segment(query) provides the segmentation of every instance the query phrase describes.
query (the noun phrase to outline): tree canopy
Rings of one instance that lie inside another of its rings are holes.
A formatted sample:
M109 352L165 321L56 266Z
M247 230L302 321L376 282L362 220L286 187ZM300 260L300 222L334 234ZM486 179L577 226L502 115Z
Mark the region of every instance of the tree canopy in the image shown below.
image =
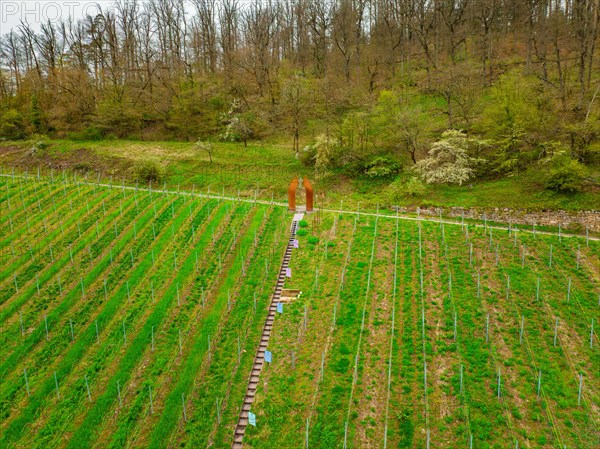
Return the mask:
M324 134L336 148L337 166L346 165L355 173L366 173L380 156L406 167L419 162L446 129L459 129L490 142L487 173L499 176L526 169L541 160L549 143L558 142L569 150L569 157L584 164L598 164L600 105L599 35L600 9L598 2L566 2L501 0L487 1L444 0L435 2L408 0L281 0L277 1L193 0L193 8L184 8L184 0L118 1L78 21L47 22L37 31L26 22L0 36L0 138L15 139L44 135L84 140L127 138L150 140L196 140L219 139L244 142L266 138L285 142L300 157L300 148L317 142L317 137Z
M463 132L456 130L448 130L442 133L441 139L433 143L428 153L428 156L417 163L415 167L416 171L420 173L423 179L428 183L451 183L461 185L475 176L477 164L485 162L483 159L473 157L474 147L479 147L485 144L485 142L472 138L467 137Z

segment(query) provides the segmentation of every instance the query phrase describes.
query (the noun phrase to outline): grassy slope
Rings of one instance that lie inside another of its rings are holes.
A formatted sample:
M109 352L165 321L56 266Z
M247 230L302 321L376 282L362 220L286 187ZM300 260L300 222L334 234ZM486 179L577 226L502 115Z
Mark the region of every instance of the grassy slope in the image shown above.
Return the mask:
M596 318L598 275L586 270L598 246L595 242L586 247L582 239L559 239L555 236L520 235L515 242L509 234L470 229L475 256L469 265L468 244L459 226L440 227L434 223L422 224L423 247L425 339L422 347L417 224L401 222L395 336L399 345L394 345L388 437L388 447L425 447L425 429L430 428L433 447L468 447L469 435L474 435L474 447L514 447L516 440L522 447L591 447L597 419L598 376L592 372L599 365L597 344L589 349L590 321ZM362 219L353 235L351 223L339 221L337 246L330 248L327 264L321 265L319 294L314 292L314 268L322 258L324 243L333 237L330 222L324 233L308 228L321 239L316 247L300 236L301 247L292 258L292 286L305 292L299 300L285 306L285 314L277 317L269 347L275 359L263 372L253 409L257 416L257 427L247 430L245 447L303 447L308 417L310 447L342 447L345 420L349 418L348 435L349 447L381 447L384 429L384 412L392 294L389 271L394 249L394 229L390 219L380 219L362 346L358 347L374 220ZM344 289L337 307L336 329L329 330L337 292L327 281L340 280L346 249L345 242L352 239L352 246ZM584 376L583 404L577 405L578 372ZM427 398L423 394L423 350L428 363ZM496 399L496 370L502 373L502 400ZM552 345L554 317L561 319L556 347ZM541 276L541 299L533 302L537 274ZM465 389L461 395L459 388L459 366L464 365ZM542 371L542 396L536 396L536 375ZM485 315L490 314L490 340L485 342ZM575 269L577 246L583 251L581 269ZM570 302L565 298L567 278L573 277ZM523 343L519 337L520 317L526 319ZM477 295L476 272L481 272L482 296ZM358 376L352 400L348 401L354 374ZM304 305L308 306L308 330L303 327ZM507 274L511 279L510 296L506 297L505 286ZM454 340L453 317L456 312L458 342ZM521 262L522 243L528 248L523 268ZM548 266L549 247L553 244L553 267ZM321 354L325 349L324 375L321 379ZM296 366L291 366L290 351L296 351ZM353 371L357 349L359 355L357 372ZM449 274L452 278L452 295L448 294ZM331 345L325 344L331 334Z
M434 447L466 447L469 436L474 435L474 447L504 447L518 441L521 447L593 447L598 421L598 337L589 348L591 321L598 322L598 242L575 238L494 231L471 227L468 234L459 226L425 222L410 222L364 216L355 224L353 216L326 213L307 216L308 232L297 236L301 246L292 255L292 276L285 285L304 292L277 316L269 347L275 358L263 371L253 410L258 416L258 427L247 429L246 447L302 447L308 418L310 447L341 447L347 420L349 447L380 447L384 432L388 374L390 381L388 447L424 447L428 428ZM0 386L0 403L4 404L0 438L6 447L135 447L164 446L173 442L190 447L229 447L270 291L287 233L290 216L279 206L267 220L266 207L153 193L153 199L137 191L92 187L80 193L96 200L102 190L112 194L105 217L99 202L88 214L101 216L98 234L93 226L84 226L81 238L73 228L64 236L73 242L91 238L93 258L88 262L85 251L75 259L75 268L85 276L86 296L80 298L76 275L65 296L46 303L48 310L27 313L36 303L34 278L27 284L33 295L24 304L26 321L37 323L21 337L16 308L5 331L5 353L16 362ZM104 291L100 266L107 266L106 239L118 256L108 279L108 297ZM31 210L31 224L53 211L52 203ZM83 201L69 214L91 223ZM578 374L584 377L583 403L577 405ZM217 274L217 251L225 253L223 275ZM252 294L259 291L259 312L253 320ZM198 287L211 284L205 309ZM11 211L23 207L14 185ZM50 339L45 341L43 312L50 318ZM48 192L45 182L31 179L41 196ZM41 234L39 223L22 236L31 239ZM465 373L465 390L460 393L458 375L461 364ZM496 398L496 375L500 369L502 400ZM10 295L1 311L21 296L25 290ZM212 357L206 357L207 332L212 336ZM554 319L560 320L557 344L553 345ZM150 349L152 326L156 326L156 352ZM537 396L535 379L542 371L542 393ZM152 385L154 414L149 411L148 385ZM240 231L229 252L235 228L251 220ZM182 350L178 344L178 329L186 330ZM137 239L132 233L131 215L137 216ZM425 360L429 369L425 397L423 370ZM116 237L108 224L116 217L119 233ZM186 401L188 423L183 422L181 399ZM31 393L27 393L22 375L26 367ZM537 275L541 277L540 298L535 301ZM68 249L57 247L56 257L68 257ZM487 315L491 325L489 342L484 332ZM122 323L127 322L127 345L123 343ZM123 405L119 406L116 380L120 382ZM419 270L423 266L423 297L420 293ZM88 404L85 381L90 383L92 402ZM526 325L523 340L518 333L522 318ZM194 269L196 251L200 252L200 269ZM94 325L97 318L101 332L97 343ZM75 326L74 337L68 332L71 317ZM423 241L422 261L419 257L419 235ZM477 273L481 273L481 296L477 287ZM255 229L260 243L252 250ZM55 395L55 371L61 397ZM262 277L269 257L269 276ZM41 299L46 297L46 286L41 284ZM391 329L392 312L396 321L393 336ZM245 352L237 360L238 343ZM135 255L132 261L127 250L133 246ZM159 201L156 216L151 201ZM150 222L158 224L156 238ZM227 311L230 291L234 302ZM174 270L175 250L180 261ZM454 338L453 316L458 320ZM305 304L308 320L304 327Z
M34 168L38 166L57 169L70 168L86 174L99 171L105 179L134 179L135 166L142 161L151 160L162 164L166 169L166 180L168 185L223 192L235 196L239 190L241 195L253 196L255 189L259 188L259 196L284 200L288 183L294 176L306 174L311 178L319 195L316 202L338 207L342 199L346 208L357 208L360 201L361 208L375 208L377 204L386 205L397 204L405 206L455 206L492 208L581 210L579 209L600 209L598 186L588 186L584 192L577 194L560 194L545 190L539 172L534 170L511 177L477 182L463 186L427 186L426 192L418 197L403 196L392 198L387 191L389 180L375 181L367 178L349 179L337 174L331 174L315 180L313 172L296 160L290 149L281 145L252 143L247 146L231 143L214 143L213 163L210 163L208 153L196 150L191 142L149 142L127 141L78 142L55 139L47 149L32 156L29 151L32 142L8 142L0 146L0 165ZM598 166L591 169L591 179L599 178ZM411 177L408 172L401 177Z

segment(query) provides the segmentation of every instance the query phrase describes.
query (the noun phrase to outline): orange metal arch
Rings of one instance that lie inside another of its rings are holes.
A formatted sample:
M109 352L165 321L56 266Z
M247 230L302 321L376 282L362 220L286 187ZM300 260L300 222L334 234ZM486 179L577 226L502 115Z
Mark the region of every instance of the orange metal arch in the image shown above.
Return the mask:
M299 182L298 183L298 179L296 176L291 182L288 189L288 210L291 211L296 211L296 204L295 200L296 196L296 190L298 186Z
M302 182L304 188L306 192L306 212L312 212L314 209L314 191L312 185L309 180L304 176ZM296 205L296 193L299 183L298 179L296 176L291 182L288 189L288 211L294 212L297 210Z
M303 185L306 191L306 212L312 212L313 210L314 195L313 188L308 178L304 177L303 180Z

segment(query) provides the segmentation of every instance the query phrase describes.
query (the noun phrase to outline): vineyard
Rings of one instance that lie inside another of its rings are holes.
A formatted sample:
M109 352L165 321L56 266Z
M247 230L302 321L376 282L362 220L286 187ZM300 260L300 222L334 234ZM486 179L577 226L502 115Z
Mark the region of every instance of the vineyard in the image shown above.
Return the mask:
M271 361L263 365L251 410L256 422L246 428L243 443L247 448L592 448L600 446L600 344L597 331L600 306L600 242L593 238L468 222L450 222L341 211L307 215L300 222L284 288L301 293L279 306L268 344ZM199 193L95 183L60 174L49 176L0 176L0 403L0 441L5 448L105 448L230 447L290 233L291 216L282 204Z

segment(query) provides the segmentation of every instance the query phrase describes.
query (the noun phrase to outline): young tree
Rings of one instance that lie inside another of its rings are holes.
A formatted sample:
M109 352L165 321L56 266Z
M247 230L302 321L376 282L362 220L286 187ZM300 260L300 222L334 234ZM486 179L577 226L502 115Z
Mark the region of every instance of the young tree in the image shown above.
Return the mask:
M434 129L438 129L443 119L439 116L435 116L418 104L414 105L408 104L407 98L399 95L393 90L382 90L379 95L377 103L373 109L372 118L375 133L382 144L390 148L394 148L400 155L409 156L413 164L416 164L418 154L424 150Z
M427 183L448 183L461 185L475 176L475 166L485 160L470 156L470 152L474 147L478 147L486 143L474 138L470 138L460 130L448 130L442 133L441 139L433 143L428 153L428 157L420 161L416 164L415 168Z
M397 113L393 122L399 138L398 146L403 149L409 154L413 164L417 164L417 154L423 146L424 135L427 131L427 125L430 125L428 114L424 113L421 107L403 109Z
M313 146L313 149L315 153L315 168L321 170L326 170L332 167L339 152L339 148L336 144L335 140L324 134L317 136L316 141Z
M293 148L297 159L299 154L299 144L300 132L305 122L311 102L310 92L315 90L313 85L309 80L297 76L286 81L283 86L281 97L280 107L284 120L288 122L288 125L293 137Z
M230 109L222 115L222 121L225 125L225 130L222 135L222 139L228 141L243 141L246 147L248 139L252 137L253 133L252 124L253 117L251 112L243 112L240 99L234 99L231 104Z
M205 151L208 153L210 164L211 162L212 165L213 161L212 157L214 148L213 147L212 143L209 141L203 141L199 139L195 144L195 148L199 151Z
M551 167L547 175L546 182L546 188L559 192L566 193L572 193L580 191L582 187L583 180L586 174L585 166L576 160L570 158L565 152L557 154L550 159Z

